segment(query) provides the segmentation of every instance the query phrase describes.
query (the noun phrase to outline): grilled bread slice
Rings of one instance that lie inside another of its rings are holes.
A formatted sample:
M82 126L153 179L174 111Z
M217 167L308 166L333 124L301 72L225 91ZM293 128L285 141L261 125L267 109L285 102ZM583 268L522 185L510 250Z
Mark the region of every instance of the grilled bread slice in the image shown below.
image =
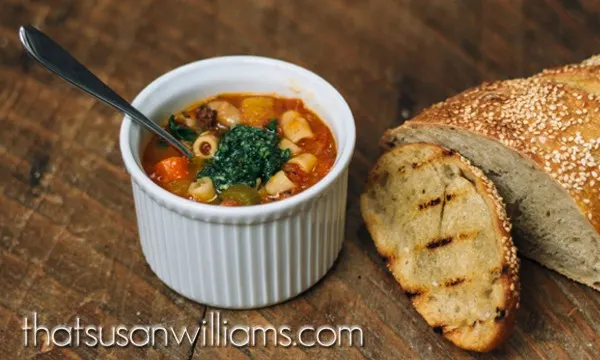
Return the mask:
M394 148L380 158L370 174L365 191L361 197L361 210L369 231L380 254L387 259L389 269L410 299L416 309L433 328L459 347L476 351L489 351L506 339L514 323L519 297L518 259L510 234L510 224L501 199L492 183L476 168L460 155L434 144L415 143Z

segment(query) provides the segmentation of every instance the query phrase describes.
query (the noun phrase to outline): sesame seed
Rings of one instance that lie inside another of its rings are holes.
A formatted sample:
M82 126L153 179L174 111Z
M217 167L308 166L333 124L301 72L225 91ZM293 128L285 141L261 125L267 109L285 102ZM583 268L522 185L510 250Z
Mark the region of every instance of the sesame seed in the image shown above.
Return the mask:
M572 197L578 196L586 204L593 204L590 194L600 192L596 188L600 182L600 138L595 130L589 127L593 119L590 113L600 112L600 97L562 83L548 76L578 69L582 65L545 71L528 79L518 79L484 84L474 89L469 90L455 98L449 100L441 104L449 111L439 111L446 123L464 128L496 139L504 145L527 155L540 164L546 172L567 190Z

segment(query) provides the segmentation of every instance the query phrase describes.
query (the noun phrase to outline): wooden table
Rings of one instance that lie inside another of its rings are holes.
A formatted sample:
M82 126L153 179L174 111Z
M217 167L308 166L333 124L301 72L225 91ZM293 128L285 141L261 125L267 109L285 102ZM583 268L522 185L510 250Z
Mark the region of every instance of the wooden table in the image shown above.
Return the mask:
M123 0L2 0L0 7L0 247L0 358L171 358L410 358L600 358L600 293L569 280L530 261L522 261L523 300L516 330L504 348L484 355L461 351L434 333L415 312L374 249L359 212L358 199L367 172L379 154L377 141L381 133L427 106L482 81L529 75L547 67L581 60L600 51L600 2L592 0L391 1L316 0L294 1L260 0L209 1ZM186 62L226 54L258 54L293 61L322 75L341 91L353 109L358 127L358 141L351 167L346 241L335 266L325 278L308 292L287 303L255 311L221 311L230 324L264 325L357 324L364 328L365 347L315 348L233 347L211 348L193 344L155 348L23 347L22 318L38 312L38 321L48 325L71 323L76 316L96 325L135 324L168 324L176 327L197 325L214 309L186 300L166 287L148 268L140 248L129 180L119 154L118 137L121 115L71 88L36 65L24 55L17 37L17 26L31 22L55 38L129 100L155 77Z

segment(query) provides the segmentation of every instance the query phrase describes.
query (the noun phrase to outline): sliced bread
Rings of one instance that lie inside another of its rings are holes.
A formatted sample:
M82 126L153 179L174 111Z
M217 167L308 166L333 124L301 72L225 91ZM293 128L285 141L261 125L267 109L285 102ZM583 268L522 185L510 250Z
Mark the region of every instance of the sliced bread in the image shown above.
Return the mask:
M479 170L458 154L433 144L418 143L396 147L382 156L371 171L365 191L361 197L361 210L369 231L380 254L387 259L388 267L416 309L433 328L459 347L476 351L489 351L506 339L513 325L519 300L519 263L510 233L510 224L505 212L503 203L494 186Z
M457 95L431 107L399 127L388 131L381 141L388 148L403 144L421 142L435 143L459 152L483 170L498 188L505 201L515 229L513 233L519 253L584 284L600 290L600 55L579 64L548 70L529 78L486 83Z

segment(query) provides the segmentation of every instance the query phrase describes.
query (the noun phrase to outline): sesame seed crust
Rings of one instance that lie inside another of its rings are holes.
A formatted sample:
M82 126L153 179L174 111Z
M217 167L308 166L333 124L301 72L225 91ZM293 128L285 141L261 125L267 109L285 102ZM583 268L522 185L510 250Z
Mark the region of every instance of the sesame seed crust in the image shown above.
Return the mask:
M501 237L503 254L504 258L503 264L507 267L507 273L510 284L510 288L505 294L510 309L514 306L518 309L520 298L520 281L519 276L520 260L517 256L517 249L513 242L511 235L512 224L506 212L504 201L493 182L489 180L482 170L472 164L468 159L457 153L453 154L465 165L464 170L473 174L477 179L476 184L487 203L490 210L496 215L492 218L495 223L495 227Z
M546 70L529 78L485 83L432 106L407 123L422 123L456 127L494 139L511 148L533 161L565 189L595 229L600 233L600 55L577 64Z

